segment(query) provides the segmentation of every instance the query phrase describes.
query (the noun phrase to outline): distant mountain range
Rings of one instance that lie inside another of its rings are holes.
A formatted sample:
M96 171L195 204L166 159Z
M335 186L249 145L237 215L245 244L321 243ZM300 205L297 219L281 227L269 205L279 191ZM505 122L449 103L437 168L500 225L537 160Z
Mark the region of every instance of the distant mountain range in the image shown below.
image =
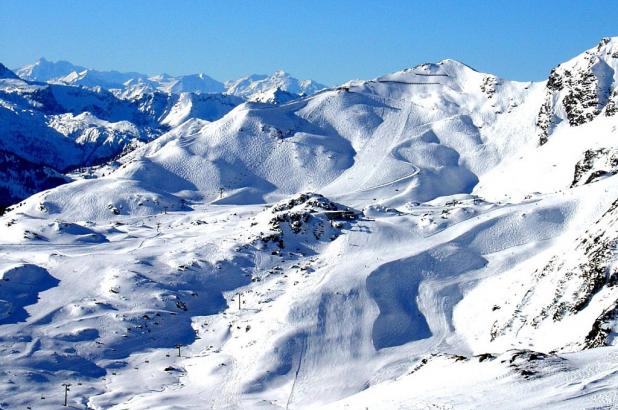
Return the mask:
M142 90L159 91L178 94L183 92L200 93L222 93L239 96L250 101L258 97L262 99L264 94L273 94L277 89L288 93L300 95L309 95L328 87L312 80L298 80L280 69L271 75L260 75L256 74L223 83L218 81L203 73L175 76L166 74L150 75L134 72L102 71L91 69L64 61L53 62L41 58L34 63L13 70L17 75L24 80L76 86L93 87L99 87L109 90L122 90L126 93L137 89Z

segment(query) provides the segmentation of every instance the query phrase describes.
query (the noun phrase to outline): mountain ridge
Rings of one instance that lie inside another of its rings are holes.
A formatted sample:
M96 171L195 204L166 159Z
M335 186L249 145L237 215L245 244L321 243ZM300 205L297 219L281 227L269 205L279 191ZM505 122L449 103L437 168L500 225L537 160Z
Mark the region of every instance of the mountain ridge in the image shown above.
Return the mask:
M327 87L312 80L297 80L282 70L277 70L271 75L254 74L235 80L230 80L223 83L216 80L203 73L174 76L167 74L148 75L136 72L101 71L90 69L64 61L52 62L40 57L35 63L23 66L14 70L18 77L27 80L90 87L102 87L108 89L124 89L128 91L134 87L146 87L151 91L157 90L169 93L191 92L198 93L226 93L250 99L252 95L280 88L284 91L294 94L310 94Z

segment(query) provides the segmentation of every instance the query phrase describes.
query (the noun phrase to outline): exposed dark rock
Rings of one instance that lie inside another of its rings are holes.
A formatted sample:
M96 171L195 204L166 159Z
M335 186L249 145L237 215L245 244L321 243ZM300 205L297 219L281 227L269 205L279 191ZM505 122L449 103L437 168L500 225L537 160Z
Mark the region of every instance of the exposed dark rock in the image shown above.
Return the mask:
M547 83L547 88L553 91L558 91L562 90L563 86L563 84L562 77L557 73L556 68L553 68L550 73Z
M490 361L495 359L496 357L496 356L490 353L485 353L481 354L474 356L479 362L483 362L487 360L489 360Z
M274 242L281 248L285 247L284 239L287 234L303 236L308 234L316 240L327 238L333 239L337 237L346 224L358 218L360 213L348 207L338 204L319 194L311 193L301 193L288 200L283 201L276 204L268 210L272 215L268 223L268 233L261 233L260 238L263 242Z
M528 350L512 350L507 352L502 362L506 364L517 374L525 379L534 379L542 377L547 374L551 374L565 369L567 365L566 359L553 354L549 354Z
M592 328L586 337L583 343L583 348L591 348L600 347L606 345L609 337L616 325L616 319L618 319L618 299L614 304L605 310L594 322Z
M2 64L0 62L0 78L17 79L19 78L15 73Z
M494 76L487 76L485 77L484 77L480 88L482 92L486 94L488 98L492 98L496 91L496 88L499 83L498 82L497 78Z
M617 110L618 100L618 90L615 89L612 94L608 101L608 102L605 107L605 115L609 117L615 115Z
M539 145L546 143L554 127L563 120L567 120L570 126L578 126L591 121L604 110L607 116L615 114L616 98L609 98L616 93L613 82L608 80L612 77L613 70L606 61L608 52L602 49L612 41L604 38L598 45L594 51L588 51L575 61L560 65L551 70L546 85L547 90L545 100L539 110L536 123L539 130Z
M584 185L595 181L602 177L612 175L618 173L618 150L613 148L602 148L595 150L588 149L590 150L585 151L583 159L577 162L574 173L574 178L571 187L579 185Z

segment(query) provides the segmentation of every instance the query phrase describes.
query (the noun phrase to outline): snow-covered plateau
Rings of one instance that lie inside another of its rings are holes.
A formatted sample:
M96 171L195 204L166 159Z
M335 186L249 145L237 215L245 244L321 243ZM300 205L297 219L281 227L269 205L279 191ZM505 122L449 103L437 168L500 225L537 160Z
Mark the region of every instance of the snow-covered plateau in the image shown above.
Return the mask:
M0 65L0 205L9 206L0 218L0 409L58 409L67 395L68 407L84 409L429 409L618 408L618 37L612 37L553 69L545 82L515 82L482 73L454 60L420 65L371 80L354 80L331 89L278 71L271 76L252 76L222 84L204 75L177 77L94 71L65 62L40 61L14 72Z

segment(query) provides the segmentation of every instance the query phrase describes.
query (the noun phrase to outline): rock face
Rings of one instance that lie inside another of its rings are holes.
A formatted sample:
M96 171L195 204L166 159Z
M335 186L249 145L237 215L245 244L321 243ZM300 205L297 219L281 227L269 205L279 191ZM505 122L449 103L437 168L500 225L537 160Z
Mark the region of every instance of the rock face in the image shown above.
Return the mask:
M493 76L485 76L481 85L481 91L486 94L488 98L492 98L496 91L497 84L498 86L499 84L499 80L497 77Z
M614 115L616 108L616 83L618 64L618 39L604 38L596 47L589 50L569 61L559 65L552 70L546 84L546 96L537 117L537 126L539 130L539 143L542 145L546 143L554 128L564 120L571 126L576 126L589 122L603 112L608 116Z
M596 150L590 149L585 151L584 158L577 162L575 167L574 178L571 187L588 184L604 177L615 175L618 171L618 149L614 148L601 148Z

